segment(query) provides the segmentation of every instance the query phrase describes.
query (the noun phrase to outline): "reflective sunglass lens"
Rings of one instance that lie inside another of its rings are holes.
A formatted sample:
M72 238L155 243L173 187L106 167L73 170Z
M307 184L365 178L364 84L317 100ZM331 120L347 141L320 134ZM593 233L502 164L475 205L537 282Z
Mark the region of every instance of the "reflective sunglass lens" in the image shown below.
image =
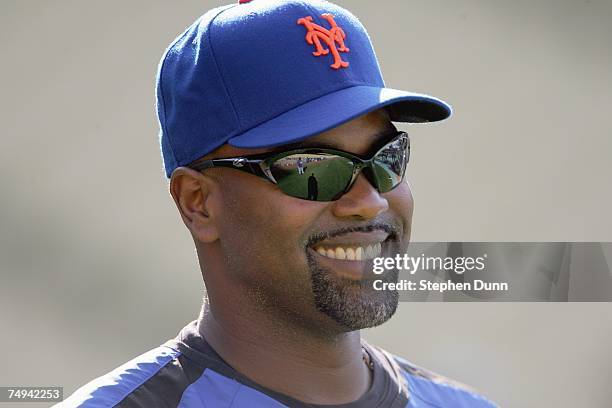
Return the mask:
M375 156L373 160L372 169L378 186L378 190L383 193L392 190L402 181L406 167L408 158L407 151L407 139L401 138L389 145Z
M309 154L305 153L289 155L275 161L270 167L272 174L283 192L294 197L316 201L331 201L339 197L345 190L351 180L353 172L353 164L351 160L340 156L324 154Z
M332 153L319 152L289 154L275 160L270 164L269 169L279 188L286 194L295 197L315 201L332 201L337 199L346 192L352 180L356 165L362 167L358 158L353 159ZM379 192L384 193L393 189L402 181L408 159L408 138L404 135L382 148L364 169L366 177Z

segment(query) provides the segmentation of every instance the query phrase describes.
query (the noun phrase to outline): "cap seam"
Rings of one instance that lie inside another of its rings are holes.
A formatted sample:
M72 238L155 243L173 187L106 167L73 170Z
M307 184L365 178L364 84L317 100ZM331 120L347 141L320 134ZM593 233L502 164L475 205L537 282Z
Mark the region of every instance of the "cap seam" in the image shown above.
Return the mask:
M179 42L189 34L189 27L184 32L173 41L166 49L159 67L160 89L160 96L163 118L163 122L160 121L162 136L162 138L165 133L166 137L167 143L173 164L171 167L175 169L180 166L180 164L176 157L173 140L169 135L167 126L166 101L164 96L163 75L169 51ZM208 24L208 27L216 17L224 11L235 6L235 5L229 7L227 6L219 11L211 20ZM165 159L164 162L164 173L168 179L170 176L167 171L168 166L165 165ZM215 62L215 68L219 71L215 58L213 52L213 59ZM202 15L196 22L202 20L205 15ZM160 139L160 145L162 145L161 137ZM212 46L208 40L211 47L211 53L212 51ZM236 117L236 112L233 113ZM163 152L163 145L162 147L162 154ZM222 75L218 72L220 76Z
M223 86L224 91L229 101L236 120L238 123L239 130L242 128L242 123L237 111L236 107L232 98L232 94L228 88L227 83L228 82L224 76L222 71L219 66L212 42L213 28L213 24L216 19L224 12L234 8L240 4L236 4L222 10L215 16L211 20L208 25L209 29L209 34L207 39L209 46L211 50L212 59ZM227 135L227 138L231 137L232 134L237 132L234 131Z

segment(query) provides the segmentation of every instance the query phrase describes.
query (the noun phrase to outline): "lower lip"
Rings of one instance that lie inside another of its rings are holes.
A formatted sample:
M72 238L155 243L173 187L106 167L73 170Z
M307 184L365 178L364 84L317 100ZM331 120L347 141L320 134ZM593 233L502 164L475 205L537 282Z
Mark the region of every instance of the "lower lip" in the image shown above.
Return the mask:
M343 260L330 258L322 255L309 247L308 250L312 253L319 264L324 267L333 271L337 275L344 278L354 280L361 280L372 270L372 260L359 261L351 260Z

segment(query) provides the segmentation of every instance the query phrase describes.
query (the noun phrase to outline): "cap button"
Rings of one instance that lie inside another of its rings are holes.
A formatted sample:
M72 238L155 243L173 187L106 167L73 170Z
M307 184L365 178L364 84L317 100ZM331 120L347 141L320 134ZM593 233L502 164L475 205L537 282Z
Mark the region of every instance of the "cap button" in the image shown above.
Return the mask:
M249 2L253 0L239 0L238 3L241 4L249 3Z

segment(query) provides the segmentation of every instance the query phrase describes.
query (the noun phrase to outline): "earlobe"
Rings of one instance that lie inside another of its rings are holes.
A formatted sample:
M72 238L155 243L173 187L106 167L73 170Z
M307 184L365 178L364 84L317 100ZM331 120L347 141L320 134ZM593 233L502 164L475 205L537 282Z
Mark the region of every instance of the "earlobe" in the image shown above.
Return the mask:
M218 240L218 231L215 224L215 213L212 209L212 193L215 181L199 172L185 167L178 167L172 174L169 189L183 221L194 237L198 240L204 243L210 243Z

